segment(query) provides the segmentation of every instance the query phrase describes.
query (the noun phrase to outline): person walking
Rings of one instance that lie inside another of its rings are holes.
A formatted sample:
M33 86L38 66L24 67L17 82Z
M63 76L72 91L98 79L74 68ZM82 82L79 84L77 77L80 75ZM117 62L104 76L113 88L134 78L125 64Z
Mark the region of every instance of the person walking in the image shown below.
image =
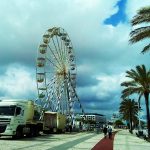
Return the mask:
M71 134L72 130L72 125L69 125L69 131Z
M109 139L111 139L112 135L112 127L110 126L109 125L108 130Z
M105 125L103 129L104 137L105 139L107 136L107 126Z

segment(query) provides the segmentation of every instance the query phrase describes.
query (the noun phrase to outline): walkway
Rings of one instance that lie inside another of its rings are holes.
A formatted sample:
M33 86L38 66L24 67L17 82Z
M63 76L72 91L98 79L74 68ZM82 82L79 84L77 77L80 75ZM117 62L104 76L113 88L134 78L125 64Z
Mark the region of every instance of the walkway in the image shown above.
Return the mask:
M136 135L135 134L131 134L127 131L129 130L121 130L123 131L119 131L116 135L114 139L114 150L150 150L150 142L148 142L141 138L136 137Z
M79 143L76 145L69 149L67 150L91 150L96 144L97 143L103 138L103 134L98 134L94 133L93 135L95 135L91 138L90 138L87 140L83 142Z
M122 130L118 131L115 135L114 133L113 136L111 140L107 137L106 139L102 138L102 136L100 136L100 141L98 142L97 143L91 150L150 150L150 142L148 142L141 138L139 138L134 134L130 134L128 130ZM100 135L102 135L101 133Z
M93 150L113 150L113 146L114 138L116 133L115 131L112 135L112 138L111 139L107 138L109 137L101 139L92 149Z

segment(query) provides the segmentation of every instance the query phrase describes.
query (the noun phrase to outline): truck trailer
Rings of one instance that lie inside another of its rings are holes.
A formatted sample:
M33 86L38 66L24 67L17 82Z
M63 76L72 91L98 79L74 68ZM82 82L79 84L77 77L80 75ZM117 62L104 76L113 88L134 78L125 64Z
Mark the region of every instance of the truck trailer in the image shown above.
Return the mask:
M17 100L13 99L14 100L0 100L0 136L11 136L14 138L19 138L25 135L28 136L37 136L41 130L42 132L43 130L43 120L40 120L40 115L42 110L41 106L37 105L31 100L20 100L22 99Z
M44 113L43 122L43 132L47 134L48 133L60 133L65 132L66 122L66 116L58 112L52 112L48 111Z

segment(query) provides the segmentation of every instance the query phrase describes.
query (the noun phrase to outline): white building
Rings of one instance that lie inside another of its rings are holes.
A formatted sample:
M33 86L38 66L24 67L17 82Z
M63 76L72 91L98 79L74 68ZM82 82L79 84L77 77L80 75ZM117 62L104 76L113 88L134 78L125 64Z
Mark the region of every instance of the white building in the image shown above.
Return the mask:
M86 113L84 117L84 115L80 115L80 117L86 119L84 120L93 121L97 123L104 124L106 123L106 116L101 114L93 113Z
M111 116L111 121L113 124L116 120L120 120L121 118L120 114L118 113L113 113L112 118Z

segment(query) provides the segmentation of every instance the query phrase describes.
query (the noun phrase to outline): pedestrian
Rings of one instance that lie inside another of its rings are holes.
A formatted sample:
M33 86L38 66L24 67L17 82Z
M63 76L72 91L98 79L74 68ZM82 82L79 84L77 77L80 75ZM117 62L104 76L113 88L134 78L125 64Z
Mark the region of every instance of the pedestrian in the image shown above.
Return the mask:
M110 140L112 136L112 129L110 125L108 128L108 132L109 138Z
M103 129L104 137L105 139L107 135L107 126L105 125Z
M66 132L70 131L69 130L69 125L67 123L65 127Z
M69 125L69 130L71 134L72 131L72 125Z

